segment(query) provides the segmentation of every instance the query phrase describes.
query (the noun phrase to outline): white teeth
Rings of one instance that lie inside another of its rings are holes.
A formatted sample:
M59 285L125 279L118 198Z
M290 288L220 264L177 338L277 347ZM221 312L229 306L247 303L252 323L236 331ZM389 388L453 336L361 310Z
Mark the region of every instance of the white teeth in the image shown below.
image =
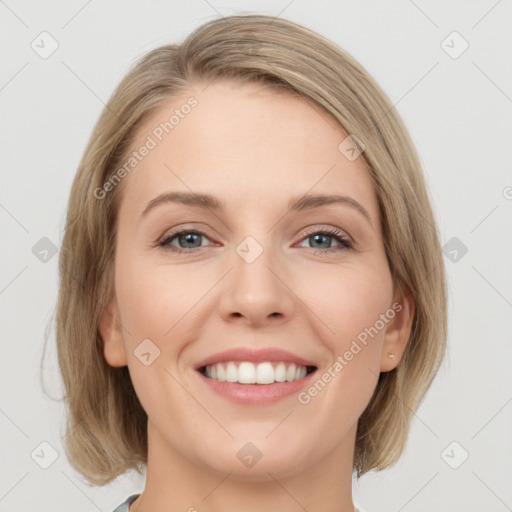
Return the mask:
M229 362L227 365L226 372L226 381L229 382L238 382L238 371L236 366L233 362Z
M296 369L295 364L292 363L290 366L288 366L286 374L286 380L289 382L295 380Z
M293 363L277 362L279 363L265 362L255 364L251 362L232 362L219 363L205 367L205 373L206 377L223 382L227 382L247 384L271 384L275 382L290 382L304 378L308 372L306 366L297 366Z
M274 378L276 382L282 382L286 381L286 367L284 363L278 363L274 371Z
M238 368L238 382L245 384L251 384L256 382L256 369L254 365L248 362L241 362Z
M256 369L256 377L255 381L260 384L271 384L275 381L274 368L270 362L259 363ZM255 365L250 365L253 366Z

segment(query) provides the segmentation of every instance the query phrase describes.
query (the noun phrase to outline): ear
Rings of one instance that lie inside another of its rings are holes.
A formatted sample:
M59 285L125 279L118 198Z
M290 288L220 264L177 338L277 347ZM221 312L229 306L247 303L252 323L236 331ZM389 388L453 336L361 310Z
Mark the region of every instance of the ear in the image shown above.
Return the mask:
M415 302L412 295L409 290L404 290L396 285L392 305L395 315L388 325L382 347L380 370L382 372L387 372L393 370L399 363L405 350L410 337L415 311ZM390 358L389 353L395 356Z
M119 367L127 365L127 359L122 334L122 330L119 319L119 311L115 294L104 309L99 322L98 328L103 344L103 351L105 359L110 366Z

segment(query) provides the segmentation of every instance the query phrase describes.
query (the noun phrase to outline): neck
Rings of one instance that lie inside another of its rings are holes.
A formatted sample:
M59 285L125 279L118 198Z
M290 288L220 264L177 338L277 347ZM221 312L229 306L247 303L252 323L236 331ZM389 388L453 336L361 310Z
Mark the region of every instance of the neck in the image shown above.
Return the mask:
M315 463L304 468L295 468L284 472L279 469L266 468L255 466L250 478L237 474L236 469L227 468L225 472L219 472L203 463L184 456L176 446L171 446L149 420L148 425L148 461L145 491L131 504L130 512L151 512L155 511L170 512L211 512L221 510L243 510L247 512L295 512L299 509L306 510L321 510L325 512L354 512L352 497L352 471L356 424L334 449L320 458L315 459Z

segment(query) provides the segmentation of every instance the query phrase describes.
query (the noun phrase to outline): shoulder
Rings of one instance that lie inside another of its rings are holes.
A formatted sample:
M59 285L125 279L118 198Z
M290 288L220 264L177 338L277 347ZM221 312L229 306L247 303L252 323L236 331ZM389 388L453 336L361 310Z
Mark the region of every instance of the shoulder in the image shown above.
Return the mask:
M141 494L134 494L130 496L127 499L117 507L115 509L113 512L129 512L129 508L130 504Z

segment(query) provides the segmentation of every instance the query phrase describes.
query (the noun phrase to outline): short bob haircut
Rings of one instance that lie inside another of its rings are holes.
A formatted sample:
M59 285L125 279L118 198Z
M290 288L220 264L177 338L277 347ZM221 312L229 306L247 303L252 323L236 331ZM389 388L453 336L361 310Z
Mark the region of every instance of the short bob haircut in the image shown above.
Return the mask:
M223 78L258 84L295 95L322 107L347 134L353 135L364 144L363 158L372 178L378 198L385 250L394 285L408 290L415 300L415 313L410 337L401 361L395 369L380 374L373 396L358 422L353 468L358 478L370 470L382 470L396 463L403 452L412 418L437 373L445 354L447 327L445 268L437 227L419 159L403 122L381 88L355 59L336 45L308 28L290 21L263 15L235 15L209 21L195 30L180 45L167 45L154 49L144 56L122 80L106 105L90 137L71 188L59 264L60 283L55 321L58 360L63 379L67 417L65 429L65 452L72 466L94 485L105 485L132 468L141 474L147 462L147 415L136 395L127 366L116 368L109 366L103 355L103 342L98 330L100 317L114 292L113 279L116 238L116 220L124 182L100 199L95 192L111 178L130 153L137 130L148 117L175 96L187 92L191 84Z

